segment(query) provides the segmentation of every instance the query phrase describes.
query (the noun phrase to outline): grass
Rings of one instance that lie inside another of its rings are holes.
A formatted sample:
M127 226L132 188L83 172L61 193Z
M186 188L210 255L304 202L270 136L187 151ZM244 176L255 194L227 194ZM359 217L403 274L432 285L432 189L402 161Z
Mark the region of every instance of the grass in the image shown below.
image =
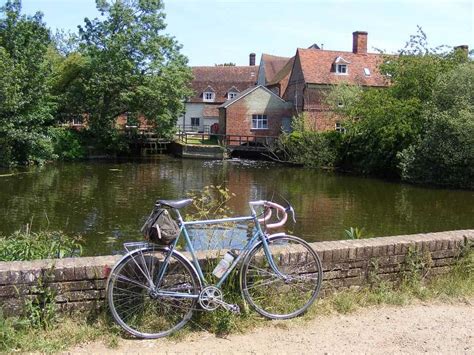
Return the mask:
M340 313L346 314L365 307L381 305L405 305L419 301L439 300L445 302L471 302L474 295L474 251L472 250L462 257L449 273L435 277L428 281L423 281L419 274L413 273L412 277L406 276L401 284L395 286L384 281L379 280L368 287L357 290L350 290L338 292L317 301L304 316L287 321L269 321L259 316L254 312L246 308L237 291L237 276L231 283L231 287L225 296L226 301L239 303L243 314L237 316L222 310L211 312L198 312L184 329L172 335L170 340L183 341L192 333L203 330L222 336L231 333L240 333L247 332L258 327L271 325L280 328L287 329L306 322L317 317ZM65 350L75 345L93 341L101 341L110 347L115 347L123 334L104 311L97 316L86 319L75 317L61 318L55 326L47 329L41 328L31 328L25 320L0 317L0 352L23 351L55 352Z

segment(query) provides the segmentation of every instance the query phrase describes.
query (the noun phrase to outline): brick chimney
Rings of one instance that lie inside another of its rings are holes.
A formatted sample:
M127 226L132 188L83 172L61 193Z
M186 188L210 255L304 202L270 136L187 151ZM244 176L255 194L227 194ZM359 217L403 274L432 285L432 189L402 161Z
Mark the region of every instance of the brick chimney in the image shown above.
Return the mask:
M256 54L254 53L250 53L249 58L249 66L255 66L255 64Z
M353 32L353 53L358 54L367 54L367 41L368 33L364 31L355 31L357 32Z

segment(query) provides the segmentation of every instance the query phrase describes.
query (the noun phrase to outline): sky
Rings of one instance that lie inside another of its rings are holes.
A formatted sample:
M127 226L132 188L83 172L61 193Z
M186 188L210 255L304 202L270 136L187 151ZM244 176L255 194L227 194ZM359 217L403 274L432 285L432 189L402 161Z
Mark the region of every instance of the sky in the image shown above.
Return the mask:
M416 34L418 24L427 35L430 46L468 44L470 49L474 49L474 0L331 0L165 0L166 21L168 26L165 32L175 37L183 47L182 51L189 59L190 65L212 65L231 61L239 65L248 65L249 52L257 53L257 64L262 53L291 57L298 48L306 48L315 43L327 50L352 51L352 31L368 31L368 48L370 53L377 48L392 53L403 48L410 35ZM77 25L82 24L85 17L93 18L99 15L95 8L95 0L23 0L23 13L30 14L41 11L48 26L53 29L77 30ZM1 5L6 0L0 0Z

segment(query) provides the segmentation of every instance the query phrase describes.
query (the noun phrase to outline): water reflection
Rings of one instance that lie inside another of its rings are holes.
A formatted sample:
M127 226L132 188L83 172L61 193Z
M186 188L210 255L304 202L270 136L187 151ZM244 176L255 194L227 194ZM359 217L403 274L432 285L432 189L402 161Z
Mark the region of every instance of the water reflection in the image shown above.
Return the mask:
M474 228L474 193L470 191L457 191L417 187L379 180L337 175L300 168L285 167L268 162L256 162L244 160L218 161L184 160L163 156L158 158L138 161L90 162L50 165L42 168L32 168L10 176L8 171L0 171L0 191L0 233L8 235L27 223L33 223L33 229L48 229L83 234L86 240L85 251L87 255L104 254L120 250L123 241L140 240L139 228L157 198L181 198L188 192L210 184L223 184L237 195L231 202L231 208L238 214L248 214L247 201L254 199L277 199L282 195L293 203L299 222L294 226L290 226L294 233L310 241L337 239L343 238L343 230L351 226L364 227L366 233L374 236Z

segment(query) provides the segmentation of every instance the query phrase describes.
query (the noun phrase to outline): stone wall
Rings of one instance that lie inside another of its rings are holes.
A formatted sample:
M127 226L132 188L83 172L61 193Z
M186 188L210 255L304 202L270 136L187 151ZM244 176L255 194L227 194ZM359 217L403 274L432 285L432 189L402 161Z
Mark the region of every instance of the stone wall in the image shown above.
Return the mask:
M410 250L416 250L419 256L423 255L431 260L431 266L428 272L428 277L448 271L464 248L474 246L474 230L462 230L448 232L408 235L358 240L333 241L312 243L312 247L317 251L323 261L324 275L322 294L326 295L341 289L367 285L373 277L383 280L395 282L399 280L406 266L405 261ZM0 304L6 314L18 314L25 302L25 298L33 296L39 279L47 280L47 285L55 290L57 304L63 311L98 308L104 305L106 279L111 268L121 256L101 256L24 262L0 262Z

